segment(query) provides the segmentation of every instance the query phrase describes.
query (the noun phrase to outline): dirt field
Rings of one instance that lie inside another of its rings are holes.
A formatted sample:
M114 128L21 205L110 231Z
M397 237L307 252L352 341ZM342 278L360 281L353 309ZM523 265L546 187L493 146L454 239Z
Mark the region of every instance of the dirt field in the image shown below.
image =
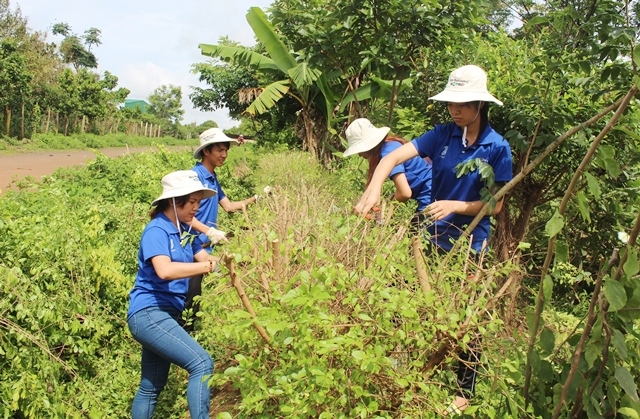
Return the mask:
M84 165L87 160L91 160L95 158L95 154L89 150L67 150L65 151L51 151L0 156L0 195L6 190L10 188L10 183L15 180L30 176L39 179L44 175L50 175L59 167L67 167L77 165ZM149 151L153 147L142 147L140 148L110 148L98 150L103 154L110 157L116 157L128 153L132 153L145 151Z

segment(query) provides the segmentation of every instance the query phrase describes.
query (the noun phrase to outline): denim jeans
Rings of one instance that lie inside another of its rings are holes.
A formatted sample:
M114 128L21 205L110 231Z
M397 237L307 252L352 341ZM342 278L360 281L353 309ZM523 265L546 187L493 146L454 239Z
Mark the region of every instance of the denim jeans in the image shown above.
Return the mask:
M210 390L208 386L208 376L212 374L214 366L212 358L177 322L180 313L171 308L150 307L133 314L128 320L129 328L134 338L142 344L141 379L140 386L133 402L132 409L132 419L150 419L153 414L158 397L167 382L170 367L172 363L190 372L187 388L187 400L191 419L204 419L209 417Z

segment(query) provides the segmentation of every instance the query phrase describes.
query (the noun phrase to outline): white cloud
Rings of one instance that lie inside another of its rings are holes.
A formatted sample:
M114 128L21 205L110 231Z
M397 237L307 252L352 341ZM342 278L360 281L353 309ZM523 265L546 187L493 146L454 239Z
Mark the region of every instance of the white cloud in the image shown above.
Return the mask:
M131 89L131 97L146 99L158 86L171 84L181 86L185 113L184 123L195 122L199 124L210 119L216 121L223 129L237 125L237 121L232 121L225 110L204 113L194 108L188 97L191 92L190 86L204 87L191 72L191 65L206 60L197 47L201 43L216 43L224 35L247 46L255 44L253 33L245 18L248 8L255 6L266 9L272 0L190 0L186 1L164 0L149 1L127 0L10 0L11 8L19 6L32 30L49 31L52 24L59 22L67 22L74 32L80 34L91 27L100 28L102 44L92 49L98 59L100 72L108 70L119 78L119 86ZM51 40L59 39L50 35Z

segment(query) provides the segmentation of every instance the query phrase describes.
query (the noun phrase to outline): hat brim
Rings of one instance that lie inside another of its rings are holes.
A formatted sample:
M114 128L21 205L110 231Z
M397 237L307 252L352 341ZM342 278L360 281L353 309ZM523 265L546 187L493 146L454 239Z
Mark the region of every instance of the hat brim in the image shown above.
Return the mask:
M203 192L203 199L209 198L213 196L217 193L215 190L207 188L190 186L188 187L180 188L176 188L166 192L153 201L151 205L154 206L161 201L165 199L173 198L178 197L189 195L196 192Z
M193 156L196 159L202 159L202 150L212 144L219 143L229 142L230 144L230 148L234 146L239 145L237 139L226 137L224 138L219 140L215 140L207 142L206 143L201 145L194 151Z
M458 92L454 91L446 91L446 90L432 97L427 98L430 100L457 103L464 103L478 101L488 102L492 102L502 106L504 102L502 102L489 93L485 92L476 92L462 91Z
M376 130L364 140L357 143L347 148L343 154L343 157L346 157L368 151L372 149L382 141L390 131L390 127L379 127L381 128L376 128Z

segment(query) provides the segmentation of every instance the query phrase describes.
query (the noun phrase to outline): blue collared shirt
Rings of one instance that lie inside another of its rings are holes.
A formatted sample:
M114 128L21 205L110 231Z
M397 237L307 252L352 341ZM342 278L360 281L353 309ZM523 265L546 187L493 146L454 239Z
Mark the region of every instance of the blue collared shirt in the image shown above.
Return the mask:
M216 194L209 198L204 199L200 202L200 206L195 216L197 220L210 227L217 228L217 221L219 206L219 202L226 197L226 196L219 182L215 173L211 173L200 161L191 169L196 172L201 183L206 187L215 190ZM203 242L208 242L209 240L205 234L201 234L200 237Z
M417 211L422 211L429 205L431 197L431 167L423 158L415 157L394 167L389 176L390 179L397 174L404 173L412 192L411 198L418 202ZM403 145L397 141L390 141L383 144L380 158L384 157Z
M152 307L172 307L181 312L183 310L189 283L189 278L173 280L163 280L156 273L151 261L153 257L163 255L170 257L172 262L194 262L194 255L203 250L201 241L196 234L186 238L188 226L184 226L182 241L177 228L164 214L160 213L148 223L142 234L138 255L138 263L139 267L134 286L130 293L130 302L128 312L128 317L145 308Z
M456 174L456 166L468 160L477 158L489 164L493 169L496 182L509 182L512 178L512 163L511 152L508 142L488 125L473 145L466 147L462 144L462 130L454 123L438 125L412 142L421 157L430 157L432 161L432 189L431 194L432 202L439 200L481 201L480 191L486 186L477 169L458 178ZM434 243L446 250L451 250L454 242L475 217L461 214L452 214L429 226L428 230ZM485 216L473 230L472 248L477 251L481 251L484 240L488 241L490 229L490 216Z

